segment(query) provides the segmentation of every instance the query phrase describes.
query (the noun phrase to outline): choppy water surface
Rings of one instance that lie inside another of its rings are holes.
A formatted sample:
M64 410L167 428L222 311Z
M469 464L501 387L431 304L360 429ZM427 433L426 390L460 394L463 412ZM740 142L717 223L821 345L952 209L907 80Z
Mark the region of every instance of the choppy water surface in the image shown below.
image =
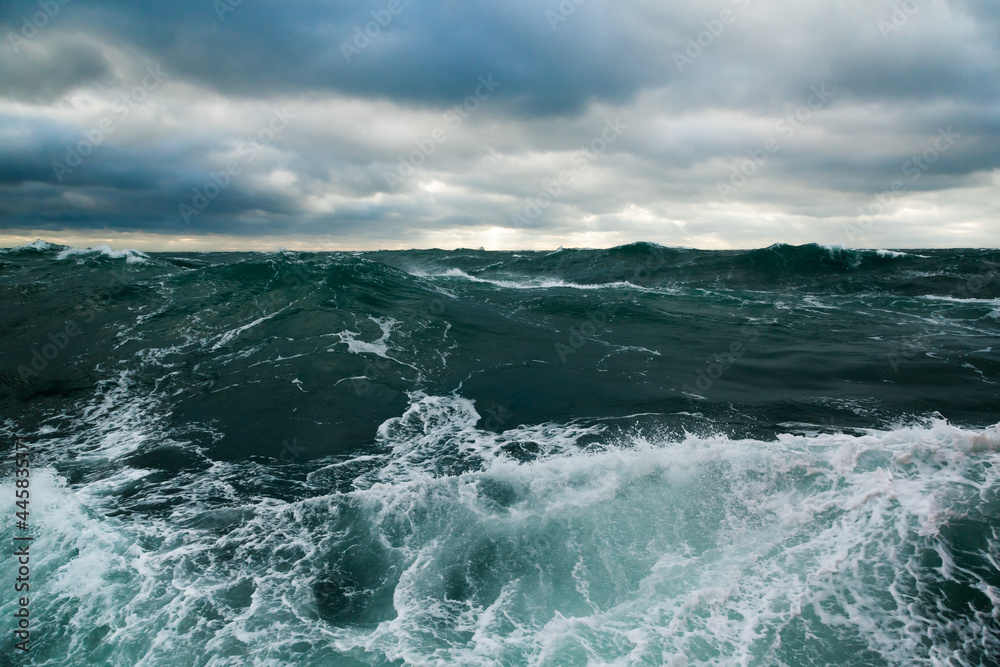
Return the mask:
M608 250L540 252L426 251L354 253L148 253L75 249L41 243L0 252L0 429L8 452L0 494L13 507L12 444L18 436L33 448L34 585L32 665L369 665L1000 664L1000 252L976 250L866 251L808 246L720 252L637 244ZM0 615L9 619L16 602L0 596ZM5 520L2 539L9 545L15 526ZM14 564L6 557L0 567L10 582Z

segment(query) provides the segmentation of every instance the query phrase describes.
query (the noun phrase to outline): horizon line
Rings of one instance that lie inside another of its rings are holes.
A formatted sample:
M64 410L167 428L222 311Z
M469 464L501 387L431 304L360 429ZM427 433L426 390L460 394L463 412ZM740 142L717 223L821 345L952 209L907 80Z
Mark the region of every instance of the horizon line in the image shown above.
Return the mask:
M779 246L798 248L812 245L830 250L869 251L966 250L1000 250L998 247L982 246L851 246L844 243L823 243L815 241L802 243L774 242L768 245L733 247L714 247L710 248L685 245L668 245L654 241L640 240L609 246L563 246L544 248L498 248L488 249L483 245L478 247L464 246L445 247L435 246L344 248L287 247L278 243L266 248L259 247L173 248L112 247L113 239L100 239L95 243L83 247L73 244L36 237L33 241L12 245L0 245L0 250L7 251L31 247L39 243L81 251L106 249L121 252L131 251L158 254L175 252L194 253L259 253L264 254L284 252L311 253L358 253L432 251L453 252L463 250L486 252L556 252L564 250L608 250L641 244L655 245L662 248L692 250L707 252L725 252L762 250ZM0 243L4 243L5 235L0 234Z

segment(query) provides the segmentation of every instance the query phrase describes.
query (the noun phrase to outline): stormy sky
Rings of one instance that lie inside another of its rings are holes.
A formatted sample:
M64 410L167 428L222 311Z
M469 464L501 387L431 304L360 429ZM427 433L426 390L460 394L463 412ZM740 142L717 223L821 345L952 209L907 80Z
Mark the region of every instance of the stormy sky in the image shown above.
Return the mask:
M483 247L494 249L614 246L639 240L701 248L760 247L776 242L842 244L854 247L1000 247L1000 5L994 0L634 0L376 0L361 2L302 0L176 0L161 3L73 0L0 3L0 246L41 238L81 245L107 242L146 249Z

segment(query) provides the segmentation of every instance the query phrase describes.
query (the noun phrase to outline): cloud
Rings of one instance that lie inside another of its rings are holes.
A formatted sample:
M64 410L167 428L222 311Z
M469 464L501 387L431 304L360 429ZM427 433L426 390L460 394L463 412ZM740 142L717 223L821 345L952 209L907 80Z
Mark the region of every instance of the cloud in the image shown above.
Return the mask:
M41 45L36 42L23 41L17 45L17 52L9 43L0 50L0 89L5 99L30 103L47 104L55 102L77 89L90 85L109 84L115 80L110 64L98 46L91 41L68 35L66 39Z
M353 247L459 243L473 246L478 235L503 244L625 243L643 238L669 244L742 247L773 242L839 242L875 198L901 180L906 185L853 242L859 245L998 245L996 210L1000 146L1000 11L990 2L922 0L806 4L775 0L610 3L602 0L505 3L397 0L362 2L178 2L162 5L70 0L28 39L22 28L39 10L39 3L11 2L0 15L5 42L0 60L0 230L110 230L138 234L335 239ZM600 138L609 121L626 126L611 142ZM940 131L957 137L947 150L932 149ZM279 132L267 126L281 110L291 115Z

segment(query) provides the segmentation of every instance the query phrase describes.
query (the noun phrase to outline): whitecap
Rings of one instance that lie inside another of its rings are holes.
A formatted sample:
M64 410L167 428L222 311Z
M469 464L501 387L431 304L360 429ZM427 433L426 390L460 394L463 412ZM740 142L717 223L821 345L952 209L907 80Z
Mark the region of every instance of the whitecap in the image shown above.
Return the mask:
M125 258L127 264L145 263L150 260L149 256L139 250L131 249L114 250L108 244L104 244L97 246L84 249L72 247L62 250L55 258L61 260L67 259L81 255L89 255L96 254L115 259Z

